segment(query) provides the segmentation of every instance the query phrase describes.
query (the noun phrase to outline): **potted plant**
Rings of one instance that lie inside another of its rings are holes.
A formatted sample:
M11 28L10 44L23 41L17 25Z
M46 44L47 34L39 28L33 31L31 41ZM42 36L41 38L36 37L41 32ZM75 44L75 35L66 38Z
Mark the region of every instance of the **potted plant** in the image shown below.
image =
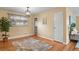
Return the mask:
M69 30L70 34L69 32L69 37L71 40L73 36L74 36L76 35L72 35L72 34L76 27L76 23L72 23L70 26L70 32Z
M2 33L3 41L9 40L8 39L8 34L7 33L9 32L10 26L10 21L5 17L1 17L0 22L0 30L3 34Z
M76 26L75 22L74 24L73 22L70 26L70 35L71 33Z

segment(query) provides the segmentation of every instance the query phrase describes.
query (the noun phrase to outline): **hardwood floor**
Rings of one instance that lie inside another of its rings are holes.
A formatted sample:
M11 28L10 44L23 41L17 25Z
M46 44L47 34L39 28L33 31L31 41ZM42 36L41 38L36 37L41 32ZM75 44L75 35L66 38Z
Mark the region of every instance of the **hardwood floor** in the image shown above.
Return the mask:
M33 36L31 37L45 42L53 46L53 47L48 50L49 51L79 51L79 48L75 48L76 44L76 41L69 41L71 42L67 45L65 45L61 43L56 41L52 41L47 39L36 36ZM16 51L16 49L12 44L13 41L17 41L15 40L9 40L5 42L1 41L0 42L0 51ZM22 40L21 38L20 40ZM29 38L30 38L30 37L29 36Z
M77 48L75 48L77 42L72 40L71 40L69 44L64 47L63 51L73 51Z
M7 41L3 42L5 41L0 41L0 51L15 51L15 49L12 45L12 42L11 41Z

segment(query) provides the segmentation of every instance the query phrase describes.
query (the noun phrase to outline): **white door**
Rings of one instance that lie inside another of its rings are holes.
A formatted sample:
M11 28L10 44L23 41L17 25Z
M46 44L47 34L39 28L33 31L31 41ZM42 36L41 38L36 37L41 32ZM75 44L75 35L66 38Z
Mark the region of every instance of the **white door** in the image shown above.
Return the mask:
M54 39L60 42L63 42L64 41L63 34L63 13L61 12L57 13L55 13L54 16Z

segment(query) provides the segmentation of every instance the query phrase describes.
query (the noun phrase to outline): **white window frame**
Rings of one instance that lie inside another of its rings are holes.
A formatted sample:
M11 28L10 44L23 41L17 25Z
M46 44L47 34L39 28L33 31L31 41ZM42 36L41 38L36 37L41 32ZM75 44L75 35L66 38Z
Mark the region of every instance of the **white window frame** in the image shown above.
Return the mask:
M28 22L28 21L27 17L26 17L22 15L11 14L7 14L9 15L9 18L11 22L11 26L26 26Z

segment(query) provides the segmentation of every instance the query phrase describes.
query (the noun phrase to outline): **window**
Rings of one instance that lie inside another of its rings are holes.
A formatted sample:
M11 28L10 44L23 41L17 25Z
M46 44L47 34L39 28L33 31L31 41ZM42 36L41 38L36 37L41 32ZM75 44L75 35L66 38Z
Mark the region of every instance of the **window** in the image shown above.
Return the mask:
M24 16L17 15L9 14L9 18L11 21L11 25L14 26L22 26L27 25L27 18Z

